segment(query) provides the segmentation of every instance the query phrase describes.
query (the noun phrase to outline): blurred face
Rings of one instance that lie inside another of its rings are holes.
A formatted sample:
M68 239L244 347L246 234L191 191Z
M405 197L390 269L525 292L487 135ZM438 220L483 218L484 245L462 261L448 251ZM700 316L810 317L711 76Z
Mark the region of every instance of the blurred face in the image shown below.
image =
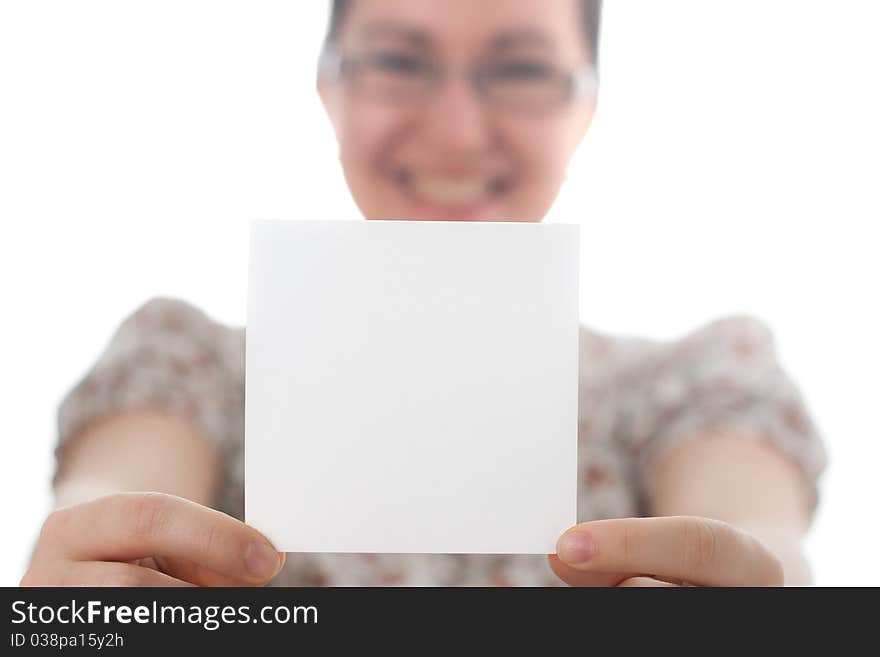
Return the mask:
M338 138L341 164L355 201L367 219L506 221L540 221L549 210L564 179L568 161L592 120L595 103L592 92L578 93L579 73L590 72L579 0L353 0L337 42L338 66L333 76L322 76L318 87Z

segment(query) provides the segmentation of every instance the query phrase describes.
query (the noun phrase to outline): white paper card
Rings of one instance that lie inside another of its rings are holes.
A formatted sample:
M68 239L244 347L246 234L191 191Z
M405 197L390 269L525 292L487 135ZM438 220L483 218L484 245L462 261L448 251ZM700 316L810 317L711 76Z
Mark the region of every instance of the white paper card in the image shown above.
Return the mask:
M578 367L578 225L563 224L386 221L258 221L252 227L246 353L246 521L266 535L280 550L295 552L442 553L554 553L557 537L576 520Z

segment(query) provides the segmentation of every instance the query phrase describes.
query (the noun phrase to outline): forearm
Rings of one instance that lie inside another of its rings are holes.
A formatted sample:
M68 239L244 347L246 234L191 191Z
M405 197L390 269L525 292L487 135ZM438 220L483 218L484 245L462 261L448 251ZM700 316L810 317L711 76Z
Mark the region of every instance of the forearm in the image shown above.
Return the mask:
M103 418L89 425L70 440L60 453L55 488L56 506L65 506L89 500L102 495L127 491L153 491L169 493L206 505L212 504L219 471L219 460L215 450L193 425L182 419L158 410L125 411Z
M661 459L652 472L649 495L652 515L692 515L722 520L746 532L761 541L782 562L786 585L805 585L811 582L810 570L800 543L810 521L808 487L797 466L766 443L746 437L720 435L699 437L679 444Z

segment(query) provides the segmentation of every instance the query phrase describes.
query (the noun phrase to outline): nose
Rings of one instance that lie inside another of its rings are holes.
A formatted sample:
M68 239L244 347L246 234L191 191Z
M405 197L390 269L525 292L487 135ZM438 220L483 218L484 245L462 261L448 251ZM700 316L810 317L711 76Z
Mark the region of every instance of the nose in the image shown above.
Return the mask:
M490 140L490 129L489 118L485 109L473 86L465 76L458 75L449 77L442 83L428 102L421 122L424 133L432 148L448 154L463 157L485 150Z

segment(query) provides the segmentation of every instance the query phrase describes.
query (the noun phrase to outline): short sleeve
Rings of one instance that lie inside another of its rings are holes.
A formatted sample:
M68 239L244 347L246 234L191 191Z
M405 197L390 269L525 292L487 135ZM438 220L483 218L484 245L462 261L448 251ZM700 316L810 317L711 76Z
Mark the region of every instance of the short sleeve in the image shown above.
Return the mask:
M183 301L169 298L154 298L144 304L123 321L94 365L63 399L57 412L58 436L56 455L60 454L67 442L91 421L111 413L141 408L159 408L193 421L218 448L228 473L243 441L244 413L244 333L213 321L202 311ZM228 488L228 475L222 485Z
M641 356L620 381L621 406L620 437L631 448L643 491L657 457L680 441L716 432L747 436L768 441L799 466L812 490L814 509L818 499L818 481L827 463L827 456L822 439L798 389L779 363L773 335L764 323L749 316L736 316L718 320L676 341L659 345L641 343Z

